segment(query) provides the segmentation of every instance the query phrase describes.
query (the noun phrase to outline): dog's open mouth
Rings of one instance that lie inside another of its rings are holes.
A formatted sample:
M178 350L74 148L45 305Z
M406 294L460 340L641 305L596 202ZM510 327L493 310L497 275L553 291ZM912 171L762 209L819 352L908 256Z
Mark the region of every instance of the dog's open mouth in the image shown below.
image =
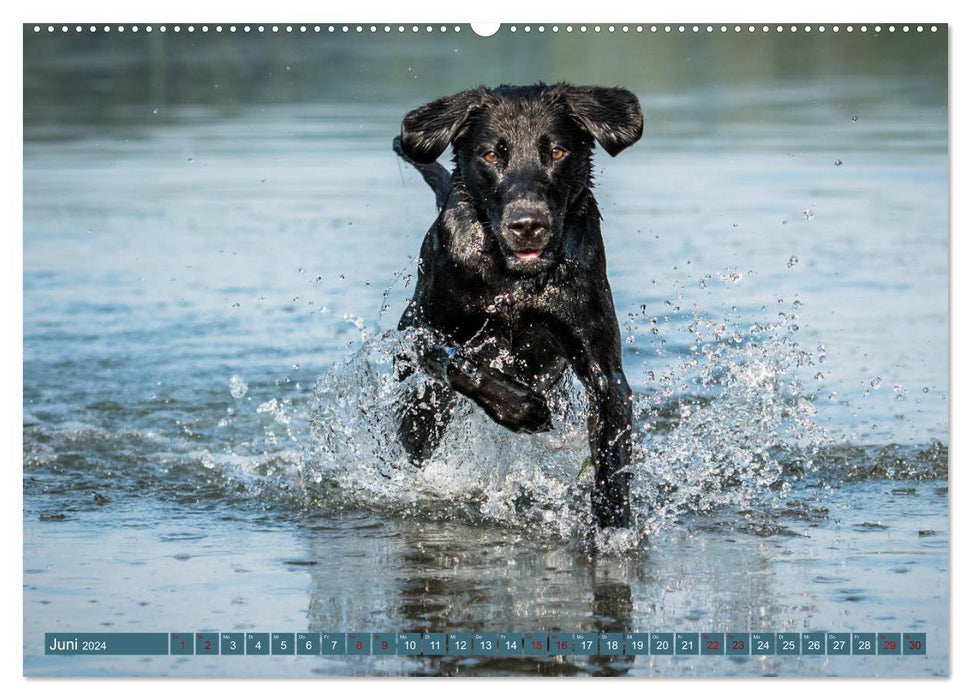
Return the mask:
M520 260L531 260L540 258L544 251L541 247L540 249L533 249L513 251L513 255Z

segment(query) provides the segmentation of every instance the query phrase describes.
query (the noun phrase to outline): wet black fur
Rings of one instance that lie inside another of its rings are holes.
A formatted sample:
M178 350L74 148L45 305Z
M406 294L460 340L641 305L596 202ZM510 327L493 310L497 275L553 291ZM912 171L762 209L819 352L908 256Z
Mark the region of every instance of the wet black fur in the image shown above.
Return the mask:
M471 398L494 420L513 431L531 433L551 429L551 417L546 397L569 366L587 389L589 441L595 470L592 504L594 518L600 527L627 527L630 519L631 393L622 368L620 334L607 277L599 211L592 192L592 154L595 141L613 156L640 139L644 121L637 98L624 89L543 84L521 87L478 88L439 99L412 111L404 119L394 150L419 170L434 192L441 212L423 240L416 291L398 327L417 330L420 360L430 379L412 389L403 406L398 438L414 461L419 464L434 452L448 424L457 392ZM436 160L452 144L455 170L450 174ZM415 367L402 359L396 366L400 379L412 375Z

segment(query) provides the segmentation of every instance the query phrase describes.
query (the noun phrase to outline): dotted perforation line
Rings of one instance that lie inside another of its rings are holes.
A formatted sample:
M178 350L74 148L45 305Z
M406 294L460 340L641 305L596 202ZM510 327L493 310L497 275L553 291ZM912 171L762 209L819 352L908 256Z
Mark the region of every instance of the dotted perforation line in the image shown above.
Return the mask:
M781 33L814 32L824 33L828 31L835 33L842 31L849 33L856 31L863 33L870 31L877 33L885 31L892 33L899 31L906 33L913 31L923 32L927 29L932 32L938 32L937 25L863 25L782 25L778 24L722 25L706 25L579 25L554 25L549 28L554 33L562 31L569 33L575 32L614 33L644 32L657 33L760 33L767 34L771 32ZM513 34L520 30L515 24L506 28ZM523 26L521 30L528 33L532 30L530 26ZM539 26L535 29L540 32L546 31L545 26Z
M177 25L33 25L34 33L76 32L112 32L123 33L127 31L133 33L143 32L147 33L158 32L244 33L376 33L407 32L441 33L452 32L458 33L464 30L460 26L432 25L302 25Z
M582 33L678 33L682 34L721 33L751 34L786 33L841 33L882 33L938 31L938 25L783 25L779 24L719 25L562 25L510 25L501 28L511 33L551 32ZM104 32L131 33L173 32L230 33L355 33L359 34L400 33L458 33L464 31L459 25L357 25L353 24L329 25L157 25L33 25L34 33Z

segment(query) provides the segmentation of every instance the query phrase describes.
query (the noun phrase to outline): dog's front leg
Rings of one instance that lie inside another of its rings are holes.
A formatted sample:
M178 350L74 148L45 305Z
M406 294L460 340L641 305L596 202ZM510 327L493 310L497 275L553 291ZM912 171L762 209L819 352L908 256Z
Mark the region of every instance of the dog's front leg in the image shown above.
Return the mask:
M455 393L445 384L435 379L430 378L409 389L403 403L403 409L398 427L398 438L413 463L419 466L430 457L440 443L452 415L455 402Z
M490 366L471 350L450 344L433 330L423 327L417 339L417 354L422 367L431 378L425 386L437 396L448 397L445 392L456 391L470 398L486 412L494 421L515 432L534 433L552 429L551 413L544 397L515 378ZM411 428L411 421L424 426L424 421L414 421L407 416L414 415L415 411L406 411L407 430ZM415 433L422 442L426 434L433 438L433 432L419 430ZM399 379L408 376L399 370ZM449 403L448 414L452 410Z
M595 468L595 478L592 493L592 508L594 517L600 527L630 527L630 497L629 493L632 425L632 395L620 361L619 335L615 342L601 346L593 345L586 354L574 363L575 370L586 388L589 403L588 414L588 434L591 453Z
M617 369L598 377L596 381L598 385L592 394L588 422L589 439L596 469L592 500L594 515L600 527L628 527L630 523L629 467L631 455L632 411L631 392L622 370Z
M447 366L446 373L450 386L475 402L496 422L510 430L522 433L534 433L547 431L552 428L551 413L544 397L516 379L487 365L479 363L460 351L452 356Z

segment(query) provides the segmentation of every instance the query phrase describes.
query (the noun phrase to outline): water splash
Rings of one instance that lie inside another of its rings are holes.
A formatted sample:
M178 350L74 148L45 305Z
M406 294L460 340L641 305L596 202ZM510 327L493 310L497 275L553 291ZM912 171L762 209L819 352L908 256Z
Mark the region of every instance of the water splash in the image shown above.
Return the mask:
M812 466L812 455L828 441L824 430L815 421L816 409L811 395L805 392L800 378L802 367L813 365L816 359L795 341L794 314L782 314L776 323L751 325L746 332L729 331L723 322L693 317L689 329L693 329L695 342L684 360L660 373L660 393L638 397L653 437L641 439L638 472L645 476L635 480L635 491L646 507L640 510L650 530L657 530L687 512L707 512L724 507L746 510L757 504L771 508L782 504L789 487L787 477L796 461L803 470Z
M541 435L516 435L491 422L472 402L461 396L441 446L421 470L409 463L395 436L403 394L424 378L417 374L400 383L393 376L394 357L413 358L413 343L406 332L390 331L377 335L362 330L361 347L319 379L309 406L311 432L300 471L310 508L367 508L414 518L484 522L515 528L539 537L585 539L591 530L590 497L592 470L586 431L586 400L581 386L569 375L563 379L553 404L554 430ZM708 512L719 508L750 509L756 504L774 505L785 499L793 463L811 465L812 453L826 439L814 420L816 410L811 395L804 391L798 373L815 359L795 341L795 314L781 313L778 321L734 329L731 323L681 311L676 300L662 325L665 331L688 332L693 341L675 363L649 374L647 390L635 395L635 445L631 467L633 528L597 542L608 550L627 551L687 513ZM658 336L657 318L649 320L651 334Z
M235 399L239 399L244 397L248 390L248 384L238 375L233 374L229 380L229 389L231 396Z

